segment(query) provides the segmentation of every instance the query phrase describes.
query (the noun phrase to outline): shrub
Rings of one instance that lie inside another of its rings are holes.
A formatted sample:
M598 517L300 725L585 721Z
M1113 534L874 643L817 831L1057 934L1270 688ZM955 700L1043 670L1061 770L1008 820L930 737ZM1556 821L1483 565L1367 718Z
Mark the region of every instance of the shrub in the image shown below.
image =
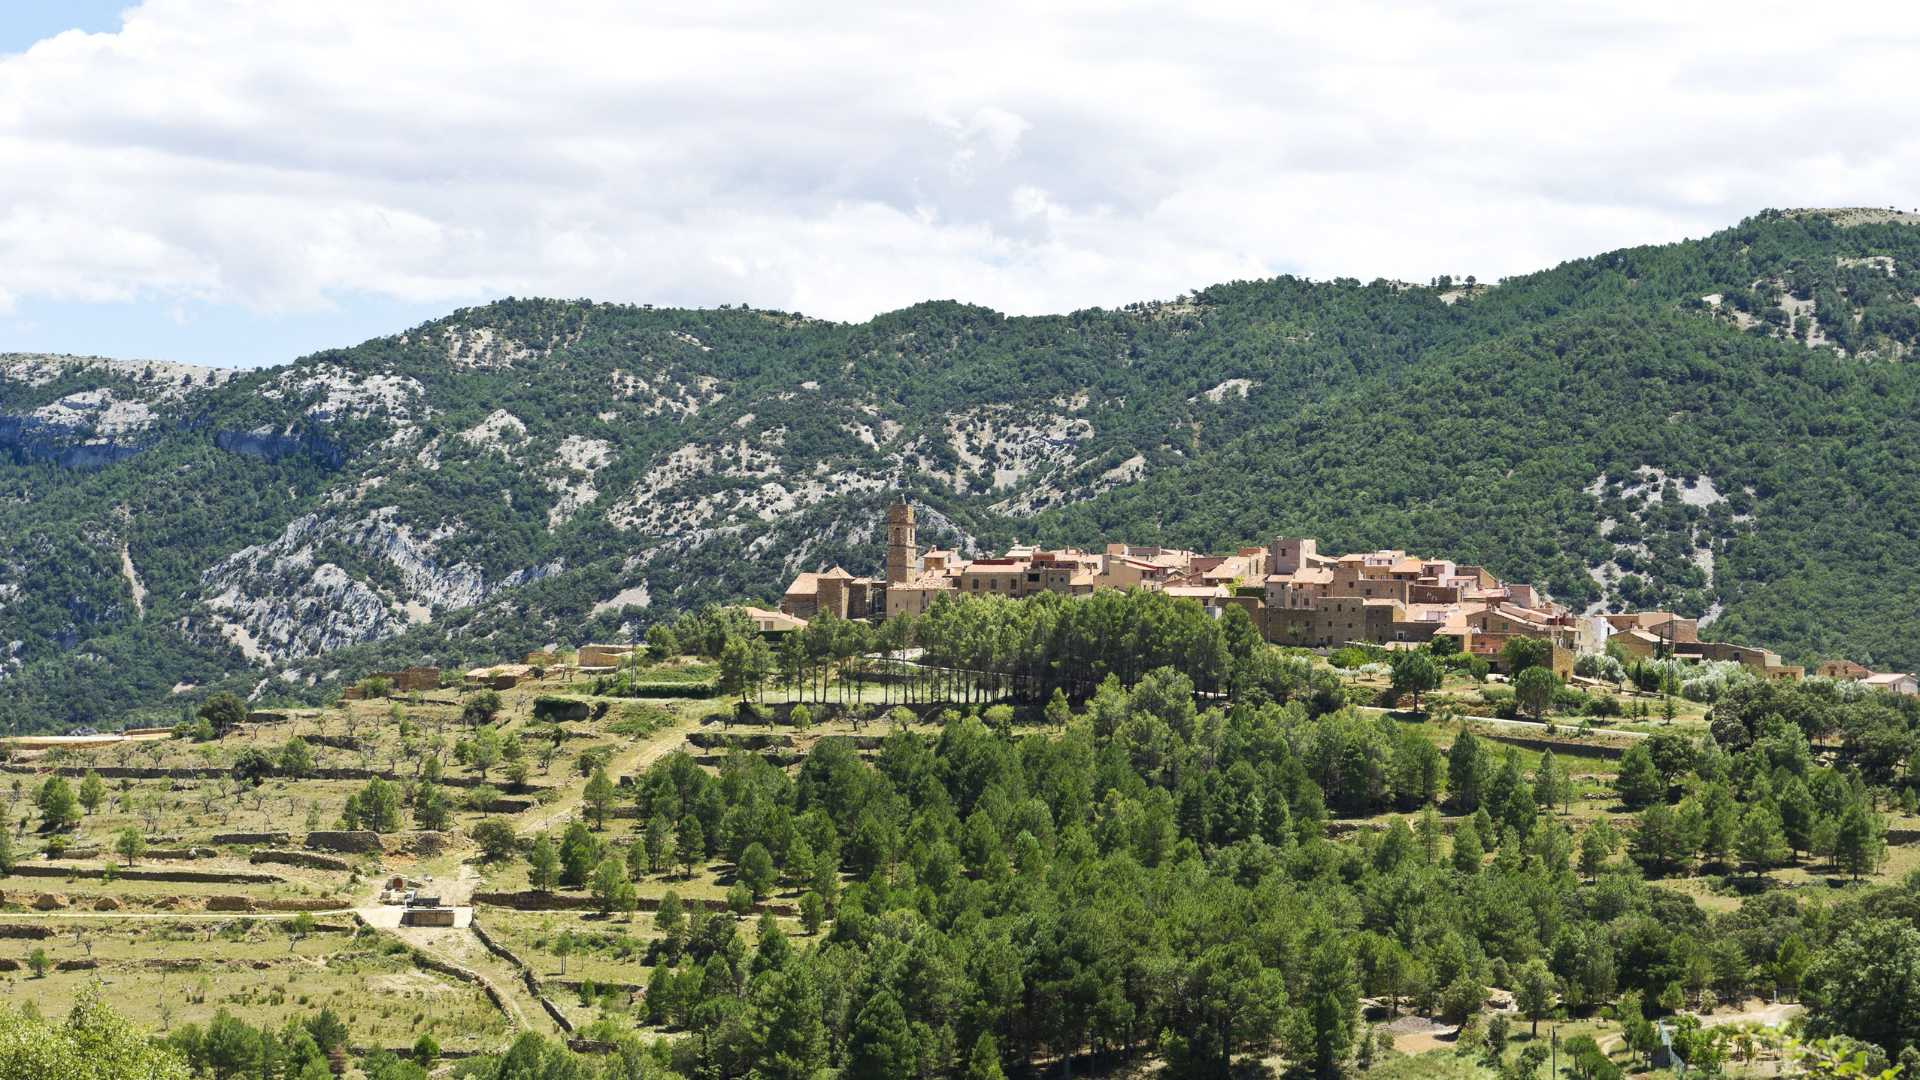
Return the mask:
M196 712L197 719L205 721L215 737L221 737L245 721L247 707L236 695L227 692L213 694Z
M396 832L401 826L401 800L398 790L394 784L377 777L369 780L363 788L349 797L342 813L342 827L349 829L366 829L381 833Z
M535 699L532 706L532 712L535 719L552 720L585 719L590 713L589 703L581 699L550 695L543 695Z
M1600 717L1617 717L1622 715L1623 709L1618 698L1611 695L1601 694L1589 694L1583 708L1586 715Z
M275 761L257 748L249 747L241 752L236 758L231 771L235 780L257 786L274 773L276 768Z
M500 695L495 691L489 689L480 691L469 697L463 705L462 714L462 721L471 726L478 726L489 722L503 709L503 702Z
M1332 651L1328 657L1329 663L1336 668L1349 669L1357 669L1375 659L1374 653L1378 650L1371 650L1358 646L1349 645Z
M470 836L480 848L486 861L498 861L514 854L517 846L517 838L512 828L504 819L497 817L485 817L470 827Z

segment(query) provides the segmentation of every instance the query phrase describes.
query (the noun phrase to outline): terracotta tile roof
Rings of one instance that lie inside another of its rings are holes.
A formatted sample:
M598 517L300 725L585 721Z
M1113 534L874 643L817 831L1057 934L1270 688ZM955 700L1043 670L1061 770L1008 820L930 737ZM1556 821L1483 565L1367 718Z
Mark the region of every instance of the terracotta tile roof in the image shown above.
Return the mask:
M806 620L781 612L744 604L741 609L760 631L785 631L803 629L807 624Z

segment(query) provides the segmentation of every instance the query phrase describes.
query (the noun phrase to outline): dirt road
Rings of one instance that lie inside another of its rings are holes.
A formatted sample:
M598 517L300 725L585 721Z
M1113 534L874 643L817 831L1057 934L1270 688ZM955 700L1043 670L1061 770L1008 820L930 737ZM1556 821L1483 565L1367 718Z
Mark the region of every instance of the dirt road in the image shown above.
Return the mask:
M655 733L646 739L615 754L607 766L608 775L616 781L622 776L638 776L655 762L682 746L686 733L698 725L692 721L682 721ZM532 835L564 825L582 812L585 780L576 776L564 783L555 785L556 796L542 805L518 815L515 822L516 832L522 835Z

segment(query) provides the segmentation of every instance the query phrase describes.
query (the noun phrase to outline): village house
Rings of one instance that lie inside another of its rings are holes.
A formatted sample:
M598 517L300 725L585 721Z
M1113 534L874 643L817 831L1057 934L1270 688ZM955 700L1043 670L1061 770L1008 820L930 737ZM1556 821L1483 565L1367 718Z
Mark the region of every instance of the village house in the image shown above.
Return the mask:
M1737 662L1758 672L1768 679L1797 680L1803 677L1805 671L1801 666L1784 664L1778 654L1770 650L1724 642L1694 642L1676 644L1672 654L1681 659Z
M1865 666L1849 660L1840 659L1823 662L1816 667L1816 674L1829 678L1858 682L1871 688L1906 696L1920 695L1920 677L1912 673L1876 673Z
M501 690L517 686L521 681L534 677L535 667L523 664L500 664L468 670L463 677L467 688Z
M826 612L841 618L869 618L885 615L884 599L886 583L870 578L857 578L838 566L824 572L799 574L783 596L778 610L797 618L811 620Z
M756 632L764 636L773 637L804 629L807 624L805 620L782 612L744 604L740 609L753 625Z
M579 647L576 658L577 665L582 671L610 670L616 668L624 661L635 654L641 647L631 644L596 644L585 644Z
M1606 614L1600 617L1617 633L1637 630L1669 647L1682 643L1694 643L1698 641L1698 621L1662 611Z
M1907 696L1920 695L1920 680L1914 673L1874 673L1861 681L1869 687Z
M441 681L441 671L438 667L426 666L411 666L401 670L377 672L371 677L387 681L391 693L408 693L429 691L439 689Z

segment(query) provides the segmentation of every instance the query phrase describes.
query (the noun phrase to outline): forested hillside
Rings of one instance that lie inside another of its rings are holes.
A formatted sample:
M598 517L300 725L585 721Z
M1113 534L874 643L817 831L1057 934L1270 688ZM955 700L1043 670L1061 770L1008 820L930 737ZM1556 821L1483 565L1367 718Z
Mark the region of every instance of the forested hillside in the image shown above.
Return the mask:
M1702 240L1613 252L1498 284L1273 280L1216 285L1170 302L1023 319L951 302L927 303L853 326L746 308L688 311L544 300L507 300L283 367L240 373L16 355L0 365L0 726L34 729L113 721L135 707L171 713L220 685L273 698L317 693L331 681L393 661L493 659L554 641L623 637L673 609L734 595L774 595L792 572L842 562L859 572L879 563L879 509L899 489L924 506L927 539L994 547L1011 539L1090 543L1110 538L1220 548L1286 531L1319 536L1330 550L1384 545L1431 552L1541 581L1574 606L1668 606L1712 618L1704 633L1773 646L1801 662L1842 654L1886 669L1920 667L1912 623L1920 602L1915 346L1920 343L1920 228L1891 214L1767 213Z

